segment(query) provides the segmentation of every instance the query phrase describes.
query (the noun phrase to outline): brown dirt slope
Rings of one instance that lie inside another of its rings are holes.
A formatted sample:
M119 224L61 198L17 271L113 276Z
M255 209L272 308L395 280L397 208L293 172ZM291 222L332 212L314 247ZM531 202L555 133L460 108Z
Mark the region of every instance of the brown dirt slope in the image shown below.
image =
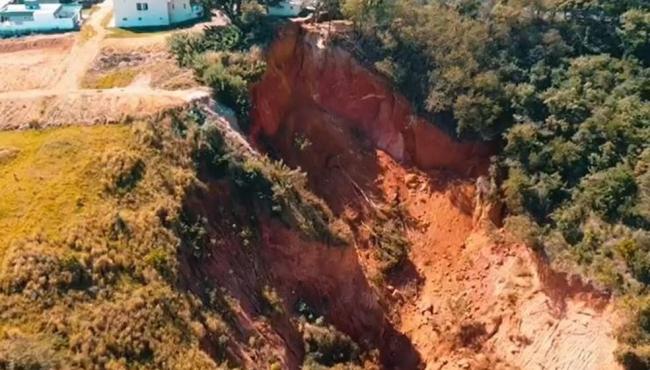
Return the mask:
M485 170L489 148L481 144L456 142L422 119L414 118L405 101L340 49L322 47L327 42L317 36L294 27L287 30L271 49L268 72L254 91L253 133L257 143L292 166L299 166L307 172L312 189L327 202L331 209L351 225L365 280L354 279L347 284L370 284L379 298L389 327L398 333L381 345L381 362L385 368L410 369L618 369L613 353L617 344L612 335L616 319L609 297L574 279L551 271L529 248L516 242L492 221L499 221L498 208L484 201L483 190L477 190L478 176ZM408 240L408 257L394 270L382 272L380 237L372 229L387 212L404 226L398 230ZM308 259L294 262L311 266Z

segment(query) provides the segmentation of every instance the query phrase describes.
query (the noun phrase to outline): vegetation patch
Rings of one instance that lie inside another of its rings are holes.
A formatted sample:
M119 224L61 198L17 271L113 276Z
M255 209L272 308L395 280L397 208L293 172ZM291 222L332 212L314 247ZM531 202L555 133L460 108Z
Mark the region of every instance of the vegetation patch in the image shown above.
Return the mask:
M132 83L140 72L140 70L136 68L122 68L104 73L86 75L82 81L82 87L90 89L107 89L125 87Z
M328 209L307 191L303 174L229 143L201 109L165 113L152 122L139 122L129 126L117 125L0 133L0 147L9 153L0 165L0 184L4 187L0 213L0 368L70 368L213 369L236 366L236 359L228 348L241 340L234 300L225 290L208 281L194 281L196 294L181 288L187 284L181 270L187 248L196 259L212 256L216 242L208 232L212 226L205 217L192 217L185 203L192 191L207 187L203 180L228 184L239 203L247 205L241 218L249 221L238 225L223 225L237 235L244 254L254 250L258 240L256 229L260 215L278 217L306 235L331 243L340 242L330 225L335 221ZM272 318L287 315L281 297L272 287L260 283L258 300L265 314ZM356 354L338 334L328 343L318 344L328 359L345 360Z
M216 99L230 108L236 113L240 126L246 130L248 123L248 116L251 106L249 89L264 73L266 66L261 49L273 39L275 27L282 23L265 16L265 8L255 1L243 1L230 7L218 1L207 5L215 6L231 15L232 25L205 28L203 32L185 33L177 33L168 38L168 45L180 66L193 68L196 77L200 82L213 88Z
M370 234L370 240L374 247L374 253L376 258L379 262L379 267L382 272L386 274L390 273L400 268L407 259L410 247L410 242L406 236L407 229L414 221L405 212L402 205L395 199L391 204L376 210L372 225L368 227Z
M301 231L307 237L329 244L346 244L350 239L350 231L346 224L334 216L328 206L308 189L306 175L299 170L292 169L280 161L275 161L265 156L239 149L231 143L227 142L216 129L204 131L205 139L199 153L199 159L210 174L216 178L228 179L243 199L254 200L257 207L266 214L275 216L282 220L286 225Z
M412 0L382 1L346 0L342 2L342 13L354 22L353 36L338 39L363 61L388 77L422 114L443 123L445 129L459 137L503 140L503 150L494 163L494 173L509 212L507 228L551 258L555 265L579 271L619 294L642 298L648 295L650 247L650 102L650 65L647 21L650 16L650 6L647 1L598 0L594 1L436 1L420 2ZM631 314L639 341L627 335L624 340L639 358L623 362L632 368L648 368L646 329L640 316Z
M138 123L134 127L120 126L73 127L49 130L0 133L0 146L7 147L9 143L19 151L10 162L4 162L0 168L0 180L4 187L0 215L2 257L0 263L0 367L15 368L188 368L215 369L226 360L222 355L211 357L200 349L199 343L205 335L222 337L226 329L219 313L203 305L199 298L177 289L179 237L174 232L186 190L194 183L193 140L173 134L169 120L162 119L154 124Z
M297 301L297 312L301 315L298 320L298 328L302 335L306 353L303 364L303 369L343 368L348 369L360 369L361 352L359 346L350 337L333 326L326 323L324 317L319 315L304 301Z
M47 237L59 234L59 229L65 225L86 219L94 210L101 193L102 186L97 180L101 175L101 168L97 167L98 160L107 149L127 141L129 136L129 128L117 125L108 127L74 127L36 131L0 132L0 147L5 154L0 164L0 186L3 190L0 205L0 258L12 242L37 234Z

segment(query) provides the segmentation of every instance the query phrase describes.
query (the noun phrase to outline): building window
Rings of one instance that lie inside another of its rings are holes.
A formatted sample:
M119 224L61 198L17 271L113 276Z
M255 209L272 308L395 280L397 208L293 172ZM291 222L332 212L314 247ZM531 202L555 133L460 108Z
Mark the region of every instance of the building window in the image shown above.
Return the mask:
M124 21L127 21L128 19L129 18L125 17L121 19Z
M183 4L183 8L186 9L187 9L187 5L186 7L187 4Z
M148 9L148 3L136 3L136 7L138 11L147 11Z

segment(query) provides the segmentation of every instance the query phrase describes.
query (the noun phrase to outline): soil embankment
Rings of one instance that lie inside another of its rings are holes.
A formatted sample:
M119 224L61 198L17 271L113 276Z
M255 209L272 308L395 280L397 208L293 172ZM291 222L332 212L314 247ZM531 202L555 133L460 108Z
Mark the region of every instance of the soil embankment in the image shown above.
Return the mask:
M347 221L353 231L356 256L355 273L341 285L338 279L321 280L332 268L336 275L346 272L333 266L348 266L355 258L348 255L311 258L285 239L282 251L267 249L284 267L277 266L283 281L306 281L313 292L328 290L328 298L340 291L342 300L362 285L364 294L375 294L383 311L384 327L394 330L402 345L393 347L390 342L376 342L384 368L471 369L615 369L614 316L608 296L549 271L526 246L518 244L479 211L487 206L476 186L478 176L485 173L491 150L487 144L458 142L427 121L416 116L405 99L391 89L385 81L364 68L345 50L329 45L321 33L293 26L284 29L268 53L268 69L262 81L253 88L252 139L271 154L307 172L312 191L323 198L336 215ZM383 274L377 255L380 247L374 227L387 209L405 225L400 232L408 241L408 256L396 270ZM348 315L350 323L364 323L363 312L339 306L332 318ZM359 339L354 327L339 319L340 329ZM306 270L315 276L301 276Z

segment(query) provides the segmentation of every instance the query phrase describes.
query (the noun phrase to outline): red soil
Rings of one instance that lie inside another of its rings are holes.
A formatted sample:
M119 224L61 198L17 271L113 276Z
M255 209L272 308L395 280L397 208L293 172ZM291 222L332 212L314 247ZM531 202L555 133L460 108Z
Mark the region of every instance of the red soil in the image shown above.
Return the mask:
M252 115L254 139L262 133L267 136L275 136L282 124L294 110L309 104L343 120L352 128L361 132L377 147L384 150L400 161L415 163L419 168L449 168L461 173L475 174L478 165L484 163L489 150L487 145L476 143L458 143L428 122L416 116L408 102L401 96L393 91L386 82L363 67L347 52L340 48L323 48L316 35L309 33L296 24L284 29L268 53L267 71L263 79L252 91L254 104Z
M284 368L297 369L303 354L299 335L288 321L276 322L260 319L254 300L258 280L273 281L288 308L301 296L323 308L327 320L356 340L365 349L378 349L378 357L368 361L387 369L619 369L614 359L613 316L609 297L550 270L526 247L514 242L485 217L477 219L474 215L485 215L475 187L476 176L486 169L488 149L484 144L457 143L432 125L414 116L406 101L391 91L382 80L360 66L346 52L335 48L320 49L320 40L296 27L289 27L270 50L267 75L254 89L253 138L292 166L306 170L312 190L352 227L356 248L337 248L306 241L276 222L262 219L262 239L258 250L246 252L239 248L222 248L205 267L202 274L220 282L242 305L237 314L246 332L261 336L266 344L259 348L238 349L245 368L267 368L258 360L271 357L280 359ZM410 243L408 258L396 272L381 276L368 226L375 220L377 209L393 204L400 205L404 216L410 220L405 234ZM224 193L211 201L199 199L193 207L200 208L221 202L222 207L243 207L228 202ZM224 236L226 246L238 244L226 229L219 232L217 224L212 232ZM222 224L223 215L212 216Z

